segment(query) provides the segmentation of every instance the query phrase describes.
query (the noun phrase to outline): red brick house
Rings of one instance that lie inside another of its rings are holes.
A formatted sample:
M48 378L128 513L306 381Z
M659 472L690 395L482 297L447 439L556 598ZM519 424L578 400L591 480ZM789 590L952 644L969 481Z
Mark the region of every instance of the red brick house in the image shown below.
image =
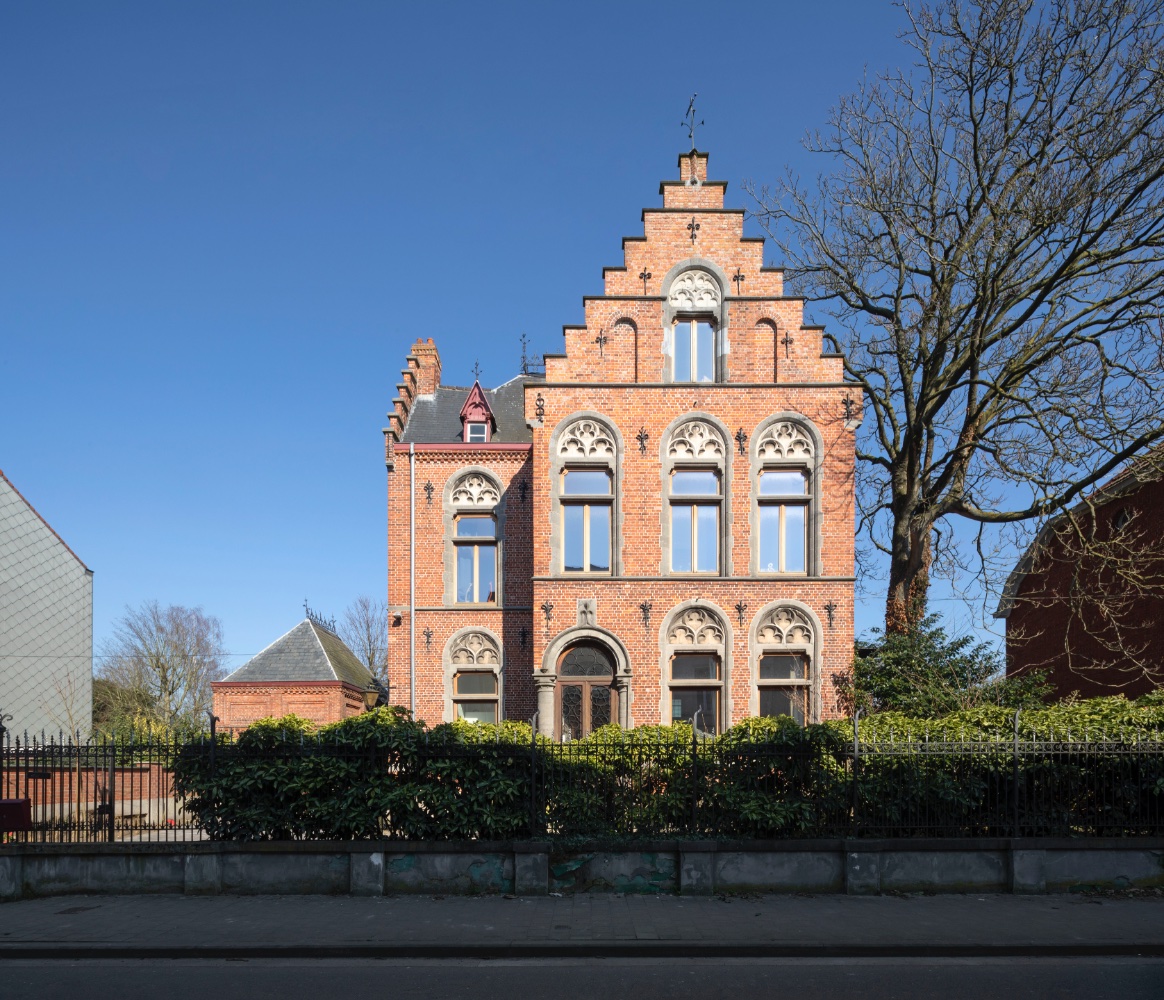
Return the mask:
M259 719L294 714L320 724L328 724L365 711L364 693L373 682L372 674L332 630L316 618L307 618L221 681L212 683L213 709L221 729L241 730Z
M661 184L663 207L643 210L644 235L623 239L624 263L604 269L603 293L584 297L584 323L564 328L565 353L545 356L545 375L520 375L496 389L441 384L442 362L432 338L412 346L385 433L388 493L389 676L394 700L430 723L451 719L536 719L541 733L568 740L611 721L625 726L699 718L699 727L716 732L750 715L790 715L803 722L838 715L836 680L850 667L853 644L854 538L854 432L862 413L860 391L843 380L842 357L822 348L822 328L804 324L802 300L785 296L781 269L763 267L763 239L743 236L744 211L724 207L726 183L707 179L707 153L681 154L678 179Z
M1131 463L1085 502L1048 522L1035 538L1010 575L995 616L1006 620L1007 674L1017 674L1036 668L1045 669L1060 698L1075 692L1084 697L1117 694L1136 697L1164 684L1164 451L1161 447Z

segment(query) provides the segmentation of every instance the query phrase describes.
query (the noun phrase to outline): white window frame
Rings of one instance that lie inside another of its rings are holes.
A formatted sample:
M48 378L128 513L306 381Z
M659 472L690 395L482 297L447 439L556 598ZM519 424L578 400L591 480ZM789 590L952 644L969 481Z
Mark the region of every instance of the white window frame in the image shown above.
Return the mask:
M614 528L614 490L613 471L607 466L591 466L572 464L564 466L560 471L559 492L559 525L562 541L562 566L564 575L575 576L611 576L613 569ZM590 569L591 509L596 506L605 507L608 513L607 552L608 567L604 569ZM581 507L583 511L583 561L586 567L581 570L565 568L565 554L568 543L567 536L566 511L568 507ZM566 494L565 489L566 476L572 472L601 472L607 475L611 491L606 494Z
M496 606L500 585L501 570L499 557L498 522L495 514L469 511L458 511L453 518L453 591L456 605L473 605ZM484 545L493 549L494 557L494 583L492 600L477 600L463 601L459 600L460 586L460 563L459 552L462 547L473 547L473 596L480 597L480 548ZM457 526L461 520L480 520L489 518L493 524L493 536L457 536Z
M489 426L488 422L466 421L465 428L465 437L464 439L466 443L488 443L489 439ZM474 436L479 431L480 436Z

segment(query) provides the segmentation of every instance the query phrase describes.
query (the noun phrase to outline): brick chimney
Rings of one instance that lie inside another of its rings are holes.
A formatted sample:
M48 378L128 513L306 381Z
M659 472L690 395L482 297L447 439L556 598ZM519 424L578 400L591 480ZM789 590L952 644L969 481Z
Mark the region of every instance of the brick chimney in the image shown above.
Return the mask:
M441 364L439 353L431 337L425 342L419 339L414 345L408 360L409 367L415 369L415 395L430 395L440 386Z
M678 158L678 163L680 170L680 181L686 183L693 180L702 183L708 180L708 153L693 150L688 153L680 154Z

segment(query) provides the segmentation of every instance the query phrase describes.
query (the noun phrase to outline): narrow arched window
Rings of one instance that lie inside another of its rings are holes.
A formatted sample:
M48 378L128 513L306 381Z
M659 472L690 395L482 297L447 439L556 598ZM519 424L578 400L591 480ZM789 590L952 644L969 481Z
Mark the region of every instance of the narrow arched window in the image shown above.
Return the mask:
M689 722L702 732L714 734L722 727L726 713L724 693L726 689L726 628L720 615L710 608L696 605L685 608L673 614L666 630L665 669L665 686L668 711L665 722Z
M694 418L681 422L670 431L664 446L667 504L665 530L667 564L670 572L718 575L723 572L723 527L725 522L726 440L722 430L708 419Z
M762 575L802 575L814 573L813 556L814 511L816 499L815 448L812 435L797 421L779 420L766 426L756 435L753 468L754 510L753 526L755 534L753 544L755 571Z
M552 445L552 495L555 506L552 533L553 563L556 573L609 575L615 572L617 553L618 491L615 435L611 427L599 419L587 417L569 421L555 434Z
M707 383L721 381L722 327L724 322L723 295L719 282L709 271L695 266L678 274L668 285L665 315L669 382Z
M500 587L501 549L500 484L485 471L471 470L454 477L448 495L447 510L448 534L447 545L451 564L446 594L450 604L499 604Z
M446 646L445 659L447 717L473 722L497 723L500 719L501 651L499 641L489 632L479 629L467 629L455 634Z
M815 627L808 615L798 607L777 605L765 610L758 618L753 649L755 658L754 670L758 715L768 717L788 716L801 725L813 720L812 697L814 682Z

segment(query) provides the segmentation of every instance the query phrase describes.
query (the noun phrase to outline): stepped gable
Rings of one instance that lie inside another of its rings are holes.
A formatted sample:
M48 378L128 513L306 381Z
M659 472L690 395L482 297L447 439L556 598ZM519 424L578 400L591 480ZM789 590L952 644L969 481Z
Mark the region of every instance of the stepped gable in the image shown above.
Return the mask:
M368 669L335 634L309 620L304 620L227 677L226 682L275 682L340 681L359 688L366 688L373 679Z

